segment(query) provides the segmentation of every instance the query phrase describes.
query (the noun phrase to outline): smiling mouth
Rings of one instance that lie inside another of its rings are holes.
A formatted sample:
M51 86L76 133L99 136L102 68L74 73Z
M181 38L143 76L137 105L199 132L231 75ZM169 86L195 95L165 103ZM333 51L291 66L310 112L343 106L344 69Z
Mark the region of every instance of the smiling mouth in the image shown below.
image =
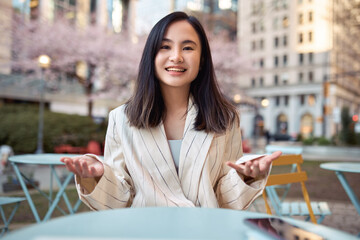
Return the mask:
M165 68L166 71L171 72L184 72L188 69L183 69L168 67L170 68Z

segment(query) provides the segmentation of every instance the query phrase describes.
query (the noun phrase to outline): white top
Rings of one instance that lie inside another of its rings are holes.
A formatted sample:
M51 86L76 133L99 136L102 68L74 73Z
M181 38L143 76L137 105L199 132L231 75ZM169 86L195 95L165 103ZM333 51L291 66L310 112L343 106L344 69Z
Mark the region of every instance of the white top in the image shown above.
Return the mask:
M181 149L182 139L178 140L168 140L168 141L170 148L171 152L175 165L177 171L178 171L179 165L180 149Z

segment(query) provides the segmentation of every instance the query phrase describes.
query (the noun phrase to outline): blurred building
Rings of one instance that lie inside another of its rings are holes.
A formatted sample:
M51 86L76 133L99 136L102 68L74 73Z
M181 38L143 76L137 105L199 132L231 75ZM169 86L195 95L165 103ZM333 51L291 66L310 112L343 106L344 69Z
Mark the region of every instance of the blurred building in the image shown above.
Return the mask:
M224 11L230 10L235 13L237 9L236 0L110 0L15 0L7 1L5 5L0 7L0 15L2 22L0 45L0 101L21 102L29 102L37 104L39 100L39 79L24 79L21 75L12 73L11 64L12 57L11 52L11 23L14 12L25 21L29 21L39 19L45 22L51 22L63 17L80 29L92 24L100 25L116 33L126 33L133 42L137 42L139 36L148 34L150 30L160 18L173 11L186 11L202 18L205 23L212 22L209 27L216 29L226 28L231 29L233 35L236 36L236 15L231 16L233 21L227 21L227 12L220 14ZM82 86L76 79L68 79L73 77L62 74L57 89L62 88L60 93L50 86L46 90L45 99L46 105L52 111L86 115L88 111L86 104L86 95ZM93 107L93 116L100 117L106 117L109 110L122 103L113 100L95 99ZM81 77L89 75L89 68L85 62L79 62L76 66L76 75ZM215 19L208 18L215 15L219 17Z
M239 86L249 95L258 100L258 106L242 115L242 125L245 135L250 136L254 134L261 135L265 129L281 138L288 135L296 136L301 133L303 137L318 136L325 136L329 138L340 130L340 113L342 107L348 106L352 114L360 114L360 67L359 63L360 45L358 40L360 36L360 1L342 0L239 0L238 5L238 36L241 54L250 60L254 70L240 75Z

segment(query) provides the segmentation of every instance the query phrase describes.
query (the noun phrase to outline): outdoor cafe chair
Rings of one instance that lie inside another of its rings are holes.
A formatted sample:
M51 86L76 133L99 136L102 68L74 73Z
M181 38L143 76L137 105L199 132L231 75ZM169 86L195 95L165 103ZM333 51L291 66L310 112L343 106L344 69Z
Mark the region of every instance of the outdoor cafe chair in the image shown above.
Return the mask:
M276 151L281 151L283 155L288 154L302 154L303 152L303 147L301 146L293 146L273 145L267 145L265 148L267 154L270 154ZM268 194L271 194L270 191L276 191L271 189L275 188L282 189L283 189L282 195L281 196L279 200L282 201L285 199L290 189L291 185L290 182L289 184L283 185L270 186L266 189ZM296 164L293 164L291 167L291 172L295 172L296 170Z
M263 191L263 198L265 202L266 210L268 214L272 214L270 206L267 200L269 198L271 205L275 211L275 214L279 216L287 216L291 217L296 216L305 216L307 221L310 220L314 223L320 223L323 221L324 217L331 214L331 212L327 203L328 202L310 202L310 198L306 187L304 182L308 179L306 172L301 170L301 164L303 163L303 159L301 155L282 155L277 159L273 161L273 170L277 166L296 165L296 171L292 172L291 171L286 173L272 174L269 175L266 185L266 191ZM279 185L298 183L302 184L301 185L302 193L304 201L295 201L289 202L285 201L281 201L278 195L277 189L272 186ZM319 219L317 221L315 216Z
M22 197L6 197L0 196L0 212L2 219L4 223L4 227L0 229L1 230L0 235L0 237L4 235L9 229L9 225L16 212L19 207L20 203L26 199ZM6 218L3 206L13 204L15 203L15 205L12 210L8 218Z

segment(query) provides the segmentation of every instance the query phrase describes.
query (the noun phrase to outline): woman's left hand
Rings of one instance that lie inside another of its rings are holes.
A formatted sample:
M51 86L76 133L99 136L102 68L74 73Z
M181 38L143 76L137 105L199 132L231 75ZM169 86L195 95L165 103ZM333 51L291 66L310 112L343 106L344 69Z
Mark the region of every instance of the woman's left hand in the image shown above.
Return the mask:
M235 169L236 171L245 176L253 178L266 175L269 170L271 163L281 155L282 153L281 151L277 151L269 155L268 155L249 161L240 164L236 164L233 162L226 162L226 164L230 167Z

